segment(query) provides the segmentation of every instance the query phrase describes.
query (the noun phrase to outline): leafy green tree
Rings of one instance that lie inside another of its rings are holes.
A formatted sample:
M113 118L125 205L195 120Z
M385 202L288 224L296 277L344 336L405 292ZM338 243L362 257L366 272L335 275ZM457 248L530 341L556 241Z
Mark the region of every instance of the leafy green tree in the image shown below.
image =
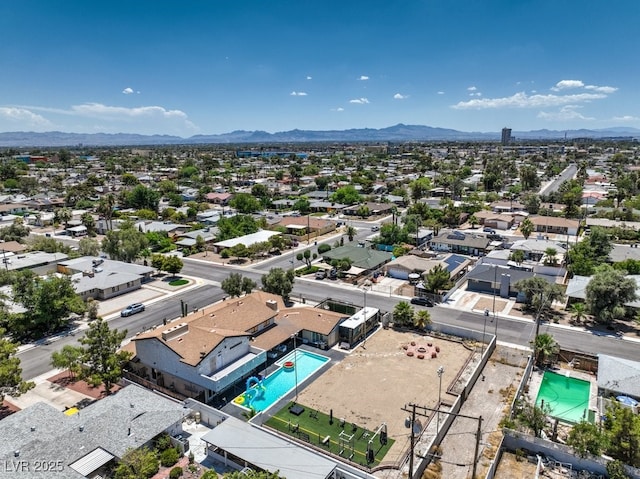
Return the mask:
M319 255L321 255L331 250L331 246L329 244L323 243L324 244L320 244L317 249Z
M367 218L370 214L370 210L368 206L364 205L360 205L357 210L357 215L364 219L365 218Z
M236 209L239 213L244 214L248 214L257 212L261 209L261 205L258 199L248 193L236 193L229 203L232 207Z
M78 244L78 253L82 256L98 256L100 252L100 244L97 240L87 237L83 237L85 238L81 238Z
M525 258L525 254L523 250L515 250L510 253L509 258L510 261L514 261L517 265L521 265L524 262Z
M236 257L238 261L243 258L245 258L249 256L250 252L244 244L240 243L239 243L227 249L230 255Z
M70 276L53 276L46 278L39 277L30 271L19 273L13 285L14 300L22 304L26 311L13 316L10 321L12 333L18 337L25 338L37 338L60 329L67 324L70 314L83 314L86 308L85 304L75 291Z
M140 183L137 177L131 173L126 173L122 174L121 179L123 184L130 187L133 186L139 185Z
M178 193L178 188L175 182L170 180L161 180L157 186L158 190L160 191L162 195L168 195L172 193Z
M274 472L262 471L258 472L254 471L243 472L236 471L234 472L226 473L223 477L226 479L285 479L279 475L279 471Z
M408 235L406 230L397 225L391 224L385 224L381 226L379 235L381 243L387 245L393 245L408 242Z
M150 478L158 472L159 468L159 462L155 453L146 447L135 449L129 449L122 457L114 472L114 479L143 479Z
M615 459L634 467L640 467L640 415L635 414L630 408L625 407L615 401L607 409L605 415L605 421L603 421L604 430L607 438L607 447L606 452Z
M547 417L551 410L549 404L545 404L543 408L537 405L525 404L519 414L519 419L531 429L535 437L541 437L541 433L547 421Z
M257 285L251 278L244 277L239 273L232 273L221 282L221 288L225 293L231 297L240 297L243 293L250 294Z
M519 227L520 231L523 235L525 239L528 239L531 234L535 229L535 226L529 218L524 218Z
M14 241L18 242L23 243L25 238L30 235L30 228L24 225L22 218L17 218L11 225L0 228L0 240L5 242Z
M537 365L546 365L550 363L553 357L557 354L559 347L552 335L546 333L537 335L533 343L534 355Z
M155 269L161 272L162 271L164 270L164 256L160 254L153 254L151 257L151 266Z
M432 188L432 184L430 178L426 177L420 177L410 183L409 186L411 190L411 195L412 199L416 202L427 195Z
M300 261L304 261L308 269L309 268L311 267L311 251L307 249L303 252L297 254L296 259Z
M163 270L174 276L178 274L182 269L184 265L183 261L177 256L173 255L168 256L164 257L163 266Z
M167 231L150 231L144 234L148 242L148 246L153 252L165 253L174 250L176 247L171 238L169 238Z
M127 330L119 331L115 329L110 329L107 322L103 318L99 318L91 323L85 335L79 341L83 348L81 377L95 387L104 385L106 394L110 394L112 387L122 378L124 365L130 357L131 353L119 350L122 342L126 336Z
M136 228L132 222L126 222L121 225L120 230L114 230L108 231L102 242L102 248L104 252L108 254L111 259L128 262L130 263L139 257L141 251L147 247L149 243L145 235Z
M70 246L66 245L52 237L40 236L33 235L28 240L28 246L31 251L41 251L49 253L54 253L59 252L67 254L71 254L72 251Z
M94 236L95 234L96 226L96 222L92 214L87 212L81 216L81 218L82 224L86 227L87 231L88 236Z
M126 193L124 199L127 206L136 209L148 209L157 212L161 193L156 190L139 184L130 191Z
M584 420L579 423L574 425L570 432L567 440L567 444L572 447L573 447L580 457L585 457L589 454L594 455L600 455L604 448L605 438L596 425Z
M598 267L588 284L586 290L586 303L589 311L599 323L609 324L616 319L622 318L625 314L625 304L635 300L637 298L636 291L637 285L633 279L626 277L625 272L614 269L608 265L603 265Z
M68 369L72 377L81 372L83 350L81 347L69 345L65 345L61 350L53 352L51 358L51 365L55 368Z
M607 462L606 471L609 479L630 479L630 476L626 472L625 466L623 462L619 460L614 460Z
M640 275L640 260L636 260L631 258L628 258L623 261L615 263L612 265L614 269L624 271L630 275Z
M395 325L401 326L405 326L414 325L414 316L415 312L408 302L402 301L397 303L393 311L393 321Z
M218 242L257 232L261 227L266 226L266 221L263 217L261 220L257 220L249 215L238 215L228 218L221 218L217 224L218 232L215 240Z
M429 293L436 294L444 290L448 290L451 286L450 274L442 265L438 264L426 273L424 284L425 288Z
M534 276L529 278L518 281L513 285L516 290L525 294L527 306L537 312L537 316L544 314L551 305L553 301L557 301L563 298L563 292L560 285L549 283L543 278Z
M310 203L310 202L306 197L302 197L297 200L293 205L294 209L299 211L300 214L305 215L309 214L311 210Z
M293 287L295 276L293 270L288 270L286 271L281 268L271 268L268 274L263 275L261 279L264 291L270 293L282 296L286 300L288 299Z
M6 395L10 395L16 397L26 392L36 385L32 382L26 382L22 380L22 370L20 366L20 359L16 356L18 349L18 343L11 342L5 335L6 331L0 328L0 404Z
M354 185L348 185L337 189L331 196L331 200L335 202L350 205L356 204L361 202L361 197Z

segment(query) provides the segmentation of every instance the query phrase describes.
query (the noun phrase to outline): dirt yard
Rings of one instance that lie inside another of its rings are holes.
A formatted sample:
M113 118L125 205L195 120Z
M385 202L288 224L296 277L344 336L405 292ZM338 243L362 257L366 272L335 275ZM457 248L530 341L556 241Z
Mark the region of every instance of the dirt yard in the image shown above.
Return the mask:
M438 399L439 381L436 371L441 365L445 368L442 378L442 401L453 402L456 398L446 393L473 353L459 343L412 333L405 333L381 329L366 341L366 347L359 346L340 362L319 377L299 395L298 402L328 414L332 409L334 418L344 418L346 422L353 423L371 430L376 430L383 422L387 424L388 433L396 442L383 461L396 461L408 447L409 431L405 426L405 419L409 413L402 408L412 402L425 407L435 407ZM425 354L425 359L418 359L418 355L408 356L407 352L417 351L422 344L427 352L439 347L437 358L431 358L431 354ZM422 418L424 425L428 418ZM408 346L407 351L402 346Z

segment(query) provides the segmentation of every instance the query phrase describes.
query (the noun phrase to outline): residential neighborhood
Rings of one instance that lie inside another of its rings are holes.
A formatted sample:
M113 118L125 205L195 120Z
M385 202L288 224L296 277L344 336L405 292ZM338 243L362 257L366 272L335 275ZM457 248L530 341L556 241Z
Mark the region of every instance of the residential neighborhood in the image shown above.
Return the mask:
M282 146L214 145L131 148L8 149L1 152L0 240L2 247L2 347L0 387L4 398L0 423L6 457L31 477L44 477L31 464L44 459L53 465L49 477L216 477L241 471L294 478L517 477L508 463L528 464L530 473L556 471L556 477L605 477L613 467L622 467L630 477L640 477L640 449L618 443L640 439L638 325L640 302L640 182L635 168L640 150L635 141L584 141L543 144L451 143L301 144ZM469 438L457 434L467 421L477 421ZM631 432L619 431L620 420L634 425ZM290 456L270 452L286 446Z

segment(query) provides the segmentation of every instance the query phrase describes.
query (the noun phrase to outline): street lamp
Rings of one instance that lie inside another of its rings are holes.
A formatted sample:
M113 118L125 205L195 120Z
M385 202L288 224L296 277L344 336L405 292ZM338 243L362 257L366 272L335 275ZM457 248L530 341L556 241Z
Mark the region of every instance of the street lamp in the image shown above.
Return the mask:
M496 302L496 294L497 272L497 264L494 264L494 273L493 294L493 320L495 324L495 328L494 335L496 338L496 342L497 340L497 329L496 308L495 310Z
M297 360L297 349L296 338L296 334L292 335L294 347L294 366L295 388L295 399L297 402L298 394L298 382L297 371L298 367Z
M366 285L363 287L364 301L363 311L364 321L364 336L363 347L367 346L366 345L367 333L368 328L367 311L366 299L367 299L368 288Z
M442 376L444 372L444 367L440 366L437 370L436 372L439 378L439 389L438 400L437 421L437 426L436 433L437 435L439 431L440 417L440 410L441 404L440 406L441 398L441 392Z

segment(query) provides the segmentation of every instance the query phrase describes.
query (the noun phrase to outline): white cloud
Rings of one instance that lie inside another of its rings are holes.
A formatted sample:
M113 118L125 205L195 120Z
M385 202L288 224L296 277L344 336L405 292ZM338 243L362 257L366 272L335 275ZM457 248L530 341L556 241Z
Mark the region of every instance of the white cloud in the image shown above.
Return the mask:
M584 83L579 80L562 80L557 82L555 86L550 89L553 91L559 91L567 89L581 88L584 87Z
M443 95L446 93L443 91L438 91L437 94L439 95Z
M409 95L405 95L398 93L396 93L393 97L394 99L401 100L409 98Z
M353 99L349 101L349 103L356 104L368 104L370 103L368 99L366 98L356 98L358 99Z
M12 123L18 124L35 128L39 128L51 126L51 122L42 116L24 108L14 107L0 107L0 119L4 120L8 120Z
M289 94L292 96L307 96L307 93L302 91L300 92L293 91Z
M552 94L546 95L528 95L524 92L519 92L509 97L476 99L467 101L463 101L451 106L455 109L478 109L519 108L537 108L558 106L588 102L594 100L606 98L607 95L600 93L583 93L568 95L556 95Z
M542 111L538 113L537 117L542 119L554 121L581 120L593 120L596 118L585 116L575 110L581 108L580 106L576 105L566 105L556 112L544 112Z
M585 85L585 89L603 93L608 94L614 93L614 92L618 90L619 89L615 87L605 86Z
M477 89L477 87L475 86L471 86L466 89L469 91L476 91Z
M612 118L612 121L627 122L637 121L640 120L640 118L629 115L625 115L623 116L617 116Z
M128 95L134 93L134 90L132 88L128 87L122 91L123 94Z
M482 96L482 93L480 92L473 92L469 94L469 96L473 97L475 97L473 96L478 97Z
M369 80L369 76L363 75L362 74L359 78L360 81L365 81Z
M340 107L336 108L330 110L332 111L340 112L344 111L344 108Z
M312 77L311 76L307 76L306 79L308 80L312 80Z
M75 105L71 107L72 111L82 116L102 118L115 118L119 117L138 118L149 118L153 117L160 118L174 118L187 119L187 114L179 110L168 110L159 106L148 106L131 108L110 106L98 103L87 103L80 105Z

